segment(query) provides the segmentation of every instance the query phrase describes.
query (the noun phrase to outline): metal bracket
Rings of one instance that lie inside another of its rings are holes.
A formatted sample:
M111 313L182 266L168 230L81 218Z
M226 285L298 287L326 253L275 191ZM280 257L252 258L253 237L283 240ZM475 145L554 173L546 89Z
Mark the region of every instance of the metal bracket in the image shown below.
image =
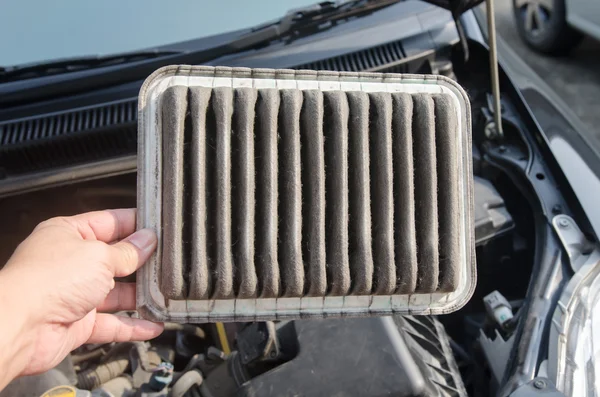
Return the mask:
M569 258L572 269L576 272L586 262L586 258L590 255L594 248L594 244L586 238L574 220L568 215L561 214L554 217L552 221L552 224Z
M509 397L534 397L538 396L551 397L565 397L565 395L556 389L552 383L548 379L539 377L521 386L512 393Z

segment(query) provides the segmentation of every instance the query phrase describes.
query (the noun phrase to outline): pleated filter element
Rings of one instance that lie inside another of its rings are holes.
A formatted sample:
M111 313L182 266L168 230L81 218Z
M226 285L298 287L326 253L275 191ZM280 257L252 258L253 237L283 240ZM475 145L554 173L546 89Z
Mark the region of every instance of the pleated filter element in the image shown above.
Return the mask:
M439 314L459 309L472 295L476 278L473 240L470 111L466 93L454 82L444 77L370 73L348 73L212 67L174 66L160 69L147 79L140 94L138 173L138 228L154 228L160 237L157 252L137 274L137 302L140 313L151 320L191 322L236 321L352 315L361 316L398 313Z

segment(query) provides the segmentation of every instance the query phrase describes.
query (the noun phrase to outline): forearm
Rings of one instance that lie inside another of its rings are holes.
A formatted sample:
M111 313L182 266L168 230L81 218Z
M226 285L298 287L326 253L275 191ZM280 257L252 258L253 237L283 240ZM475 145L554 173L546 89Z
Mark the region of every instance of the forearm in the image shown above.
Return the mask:
M3 270L0 273L0 390L2 390L11 380L20 375L26 365L27 358L25 351L34 341L29 337L28 326L26 319L27 313L26 309L20 304L27 300L26 295L28 292L20 289L18 283L16 283L9 271Z

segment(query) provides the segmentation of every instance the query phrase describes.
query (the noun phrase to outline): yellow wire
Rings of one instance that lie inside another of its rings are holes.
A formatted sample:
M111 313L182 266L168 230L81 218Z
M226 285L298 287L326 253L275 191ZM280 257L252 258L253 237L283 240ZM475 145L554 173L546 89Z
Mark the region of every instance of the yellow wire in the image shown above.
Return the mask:
M217 331L222 349L225 354L230 354L231 352L228 341L223 322L217 322L216 325Z

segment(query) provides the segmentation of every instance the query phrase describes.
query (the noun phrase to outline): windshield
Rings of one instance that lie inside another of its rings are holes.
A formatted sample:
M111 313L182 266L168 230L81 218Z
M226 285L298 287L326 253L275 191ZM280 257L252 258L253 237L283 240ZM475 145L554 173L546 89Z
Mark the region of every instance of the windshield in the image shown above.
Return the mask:
M68 0L49 1L41 0L9 0L2 3L0 15L0 44L0 66L7 66L46 61L63 58L93 55L106 55L139 50L255 26L266 21L279 18L289 10L312 4L316 0L263 0L259 1L233 0L204 1L200 0L181 0L174 2L159 0L116 0L94 1Z

